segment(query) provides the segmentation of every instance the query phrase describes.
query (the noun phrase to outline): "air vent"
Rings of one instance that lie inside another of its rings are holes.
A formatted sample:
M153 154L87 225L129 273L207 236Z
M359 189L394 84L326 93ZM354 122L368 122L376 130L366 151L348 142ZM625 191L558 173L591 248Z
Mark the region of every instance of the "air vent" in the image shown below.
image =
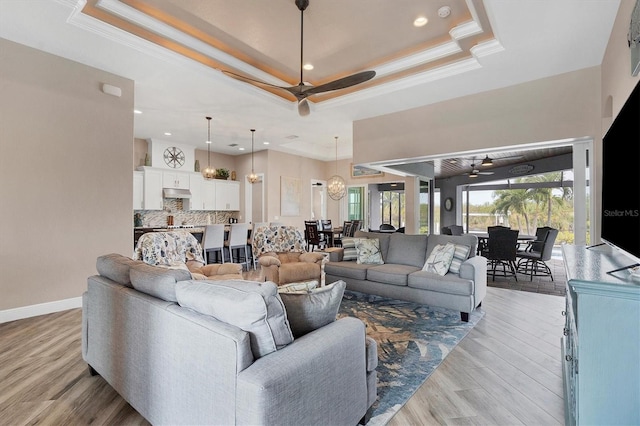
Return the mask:
M228 145L230 147L235 147L239 145L237 143L233 143Z
M291 140L299 138L299 136L295 135L288 135L290 136L286 136L285 139L287 139Z

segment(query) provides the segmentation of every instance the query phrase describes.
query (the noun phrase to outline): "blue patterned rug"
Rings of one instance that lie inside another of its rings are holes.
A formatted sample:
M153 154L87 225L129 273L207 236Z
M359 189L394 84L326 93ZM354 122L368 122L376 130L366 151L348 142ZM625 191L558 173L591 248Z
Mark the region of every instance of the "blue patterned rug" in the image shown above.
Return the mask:
M468 333L485 314L481 309L470 314L468 323L461 322L459 312L350 291L345 291L338 317L351 316L361 319L367 326L367 335L375 339L378 345L378 400L373 404L374 410L368 426L385 425L397 411L401 408L451 351Z

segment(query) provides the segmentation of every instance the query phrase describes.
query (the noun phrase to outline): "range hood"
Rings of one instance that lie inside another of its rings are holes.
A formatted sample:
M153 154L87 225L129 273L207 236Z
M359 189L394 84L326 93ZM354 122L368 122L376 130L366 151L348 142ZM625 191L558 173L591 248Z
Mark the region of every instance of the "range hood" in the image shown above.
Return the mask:
M168 188L163 188L163 197L165 198L184 199L189 199L191 198L191 194L190 190L186 189Z

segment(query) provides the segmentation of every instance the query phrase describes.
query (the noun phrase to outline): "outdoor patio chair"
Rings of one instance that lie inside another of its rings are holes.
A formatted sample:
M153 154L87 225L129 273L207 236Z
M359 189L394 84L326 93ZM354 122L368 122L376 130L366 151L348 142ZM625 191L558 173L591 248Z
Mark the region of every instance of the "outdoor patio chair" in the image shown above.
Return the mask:
M517 252L518 259L517 266L517 272L530 276L530 282L534 276L549 276L553 282L554 279L551 270L546 263L551 257L553 247L559 231L553 228L546 227L537 229L536 236L536 240L531 242L525 251Z
M519 231L501 227L499 228L488 228L489 237L487 243L487 249L482 253L488 260L487 273L492 275L492 280L495 281L496 274L503 277L513 277L517 282L516 265L517 240Z

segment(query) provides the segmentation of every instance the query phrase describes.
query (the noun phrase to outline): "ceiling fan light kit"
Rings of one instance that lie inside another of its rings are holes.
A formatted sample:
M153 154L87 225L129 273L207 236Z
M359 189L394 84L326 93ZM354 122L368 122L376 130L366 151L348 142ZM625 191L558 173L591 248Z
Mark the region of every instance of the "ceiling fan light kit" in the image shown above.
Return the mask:
M346 88L363 83L371 79L376 75L375 71L365 71L354 74L317 86L309 85L304 83L303 72L305 68L304 63L303 47L304 33L304 12L309 5L309 0L295 0L295 3L301 13L300 53L300 79L297 85L288 87L275 85L257 80L226 70L221 70L224 74L247 83L256 84L285 90L292 94L296 99L298 103L298 112L300 116L308 116L310 113L310 107L307 98L312 95L320 93L338 90Z

